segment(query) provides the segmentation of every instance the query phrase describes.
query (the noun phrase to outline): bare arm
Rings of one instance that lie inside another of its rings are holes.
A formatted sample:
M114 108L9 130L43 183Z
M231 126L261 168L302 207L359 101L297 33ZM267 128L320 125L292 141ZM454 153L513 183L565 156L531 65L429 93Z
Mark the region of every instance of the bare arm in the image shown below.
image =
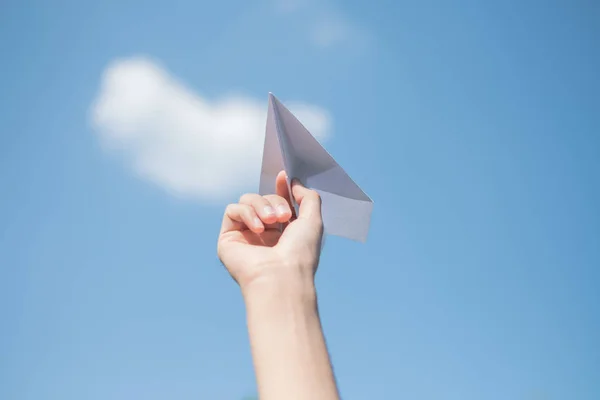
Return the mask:
M250 289L244 294L247 310L248 327L260 398L264 400L287 399L338 399L337 389L319 318L316 295L312 281L302 282L298 279L291 279L287 282L266 282Z
M299 205L299 216L293 218L285 173L280 173L276 180L277 194L265 196L251 194L243 195L238 203L229 205L225 212L218 245L218 253L221 260L241 288L246 305L249 334L260 400L335 400L339 397L320 322L314 278L318 265L323 231L319 195L315 192L307 189L298 183L292 185L293 196Z

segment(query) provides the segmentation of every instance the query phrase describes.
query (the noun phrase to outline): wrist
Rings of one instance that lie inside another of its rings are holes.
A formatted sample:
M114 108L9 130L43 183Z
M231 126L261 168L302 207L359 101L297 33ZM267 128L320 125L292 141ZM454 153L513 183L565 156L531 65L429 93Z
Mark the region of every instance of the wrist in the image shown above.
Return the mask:
M314 274L312 269L278 265L271 268L266 267L263 273L241 286L242 294L246 304L257 302L263 303L266 302L297 301L309 305L316 304L316 291L314 283Z

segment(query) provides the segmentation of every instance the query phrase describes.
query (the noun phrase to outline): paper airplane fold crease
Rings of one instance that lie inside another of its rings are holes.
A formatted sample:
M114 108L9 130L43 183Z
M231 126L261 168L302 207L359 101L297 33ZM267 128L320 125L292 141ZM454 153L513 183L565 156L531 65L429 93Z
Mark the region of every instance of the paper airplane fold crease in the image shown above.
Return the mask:
M322 201L322 214L325 233L365 242L369 228L373 202L347 174L333 158L301 123L273 94L269 93L269 99L259 192L262 195L275 193L275 178L282 169L286 171L289 187L293 178L299 179L305 186L318 192ZM293 203L297 213L297 204Z

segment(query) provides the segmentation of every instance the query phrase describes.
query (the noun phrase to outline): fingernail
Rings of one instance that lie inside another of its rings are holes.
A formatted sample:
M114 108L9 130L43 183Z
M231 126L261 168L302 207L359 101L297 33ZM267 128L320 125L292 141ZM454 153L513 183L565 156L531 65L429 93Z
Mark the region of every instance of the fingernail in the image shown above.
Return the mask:
M260 219L256 217L255 219L254 217L254 223L256 227L261 227L262 225L262 223Z
M278 205L276 209L279 216L281 216L287 213L287 208L283 205Z
M264 211L267 215L271 215L276 213L275 212L272 207L268 206L266 206L264 207Z

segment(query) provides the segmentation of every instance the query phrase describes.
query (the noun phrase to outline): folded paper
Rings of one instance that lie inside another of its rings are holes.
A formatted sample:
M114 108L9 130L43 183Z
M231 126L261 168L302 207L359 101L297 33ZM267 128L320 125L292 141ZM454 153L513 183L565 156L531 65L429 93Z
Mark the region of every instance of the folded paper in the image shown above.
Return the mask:
M288 178L288 188L291 183L291 179L296 178L305 186L318 192L322 201L322 214L325 233L365 242L369 229L373 202L349 176L333 158L301 123L273 94L269 93L268 111L259 192L262 195L275 193L275 178L281 170L285 170ZM294 207L298 213L298 205L294 203Z

